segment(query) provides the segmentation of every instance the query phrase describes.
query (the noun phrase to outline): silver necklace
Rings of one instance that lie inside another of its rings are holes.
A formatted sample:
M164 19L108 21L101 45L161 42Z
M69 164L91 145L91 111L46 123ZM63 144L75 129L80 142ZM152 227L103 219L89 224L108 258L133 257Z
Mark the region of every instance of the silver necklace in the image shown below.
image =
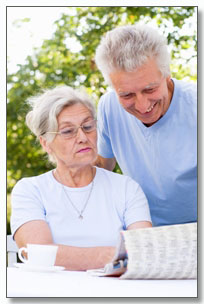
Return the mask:
M84 205L84 206L81 211L75 206L68 194L65 189L63 184L60 182L62 186L63 190L65 194L72 206L74 208L78 215L78 217L81 221L83 218L83 214L88 204L89 200L90 197L94 186L94 179L93 179L90 191L86 201ZM59 176L56 170L54 171L57 173L58 177L59 180Z

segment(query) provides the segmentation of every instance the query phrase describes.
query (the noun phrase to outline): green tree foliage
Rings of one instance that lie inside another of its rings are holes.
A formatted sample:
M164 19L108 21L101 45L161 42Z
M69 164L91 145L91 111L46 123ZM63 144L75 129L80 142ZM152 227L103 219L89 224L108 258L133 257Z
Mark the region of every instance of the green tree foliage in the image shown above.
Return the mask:
M188 62L191 58L185 58L185 65L179 66L178 59L181 58L181 50L192 49L191 56L196 56L196 33L189 37L188 32L181 34L187 20L196 12L196 8L192 7L83 7L79 8L65 8L65 12L60 19L55 22L55 30L51 38L44 41L41 48L33 50L33 54L28 56L25 64L19 65L17 73L7 75L9 89L8 93L7 116L7 157L8 179L8 191L9 194L16 181L23 177L37 175L45 172L53 168L46 160L46 156L42 151L34 136L33 136L25 125L25 116L28 109L26 102L28 97L35 95L45 89L61 84L65 84L74 87L84 86L97 103L99 98L105 91L107 87L101 74L96 67L94 60L95 50L105 32L120 25L127 24L133 24L138 21L148 23L149 20L155 20L161 30L167 38L171 48L172 58L175 59L173 66L173 76L180 78L185 76L189 76L189 69ZM77 51L73 49L73 43L70 38L74 39L79 46ZM190 77L196 79L196 75L190 75ZM120 172L119 166L115 169Z

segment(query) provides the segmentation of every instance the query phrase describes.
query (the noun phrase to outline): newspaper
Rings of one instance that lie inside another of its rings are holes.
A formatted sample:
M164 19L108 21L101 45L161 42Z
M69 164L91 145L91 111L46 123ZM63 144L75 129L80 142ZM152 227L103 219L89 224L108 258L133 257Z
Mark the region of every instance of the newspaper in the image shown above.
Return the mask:
M91 275L102 276L120 276L120 279L197 279L197 223L191 223L189 224L172 225L159 227L145 228L125 231L121 231L120 238L113 261L101 269L87 270Z

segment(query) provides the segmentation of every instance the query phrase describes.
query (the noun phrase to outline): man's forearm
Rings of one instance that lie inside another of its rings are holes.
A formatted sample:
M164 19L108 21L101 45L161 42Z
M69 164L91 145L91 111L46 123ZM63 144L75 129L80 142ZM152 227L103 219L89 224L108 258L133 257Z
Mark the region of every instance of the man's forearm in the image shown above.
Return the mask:
M94 164L95 166L103 168L109 170L109 171L113 171L114 167L115 169L116 162L115 158L104 158L99 155L98 156Z
M67 270L84 271L90 269L101 268L111 261L114 255L115 251L115 247L95 247L89 248L75 247L63 245L57 245L59 246L55 265L64 266Z

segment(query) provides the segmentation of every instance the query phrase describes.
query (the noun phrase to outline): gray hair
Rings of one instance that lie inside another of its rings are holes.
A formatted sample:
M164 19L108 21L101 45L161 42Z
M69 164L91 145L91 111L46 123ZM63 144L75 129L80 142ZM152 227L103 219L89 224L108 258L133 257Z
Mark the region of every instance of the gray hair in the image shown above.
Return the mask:
M40 136L44 136L49 143L55 138L56 134L46 134L46 132L54 131L54 132L58 131L58 127L57 118L61 111L66 107L77 104L81 104L85 106L89 110L95 120L96 116L96 112L95 107L92 101L89 97L85 92L74 89L68 86L59 86L53 89L45 90L43 94L28 99L28 103L29 103L31 107L31 111L28 112L26 116L26 123L29 128L36 136L39 139ZM50 162L56 162L51 155L49 155Z
M105 37L102 38L101 42L97 48L96 53L95 60L98 67L101 71L106 81L111 84L109 74L115 71L119 70L123 70L129 72L134 70L146 63L149 58L155 58L159 69L164 77L170 76L170 56L168 52L166 39L162 36L154 29L146 25L139 25L132 25L122 26L112 30L106 33Z

